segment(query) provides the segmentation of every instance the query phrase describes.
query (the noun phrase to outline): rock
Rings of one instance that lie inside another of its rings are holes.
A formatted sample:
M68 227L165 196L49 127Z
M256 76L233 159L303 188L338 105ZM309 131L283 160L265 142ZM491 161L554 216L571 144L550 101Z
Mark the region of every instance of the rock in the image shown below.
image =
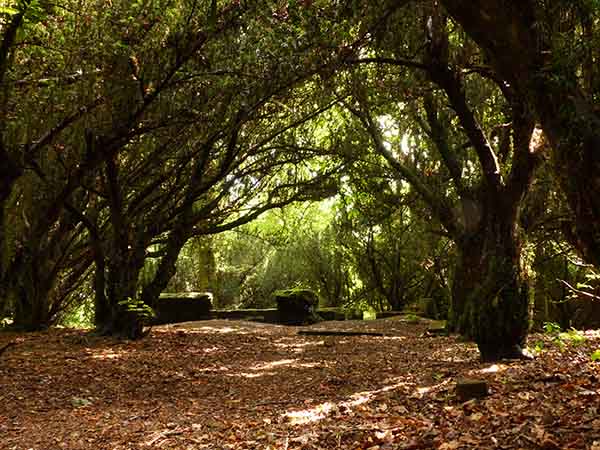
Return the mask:
M279 316L279 322L288 325L302 325L315 323L321 320L316 311L319 301L319 297L314 291L307 289L289 289L276 291L274 295Z
M459 401L464 402L476 398L482 398L488 395L488 386L486 380L472 379L462 379L457 381L456 390L456 396Z

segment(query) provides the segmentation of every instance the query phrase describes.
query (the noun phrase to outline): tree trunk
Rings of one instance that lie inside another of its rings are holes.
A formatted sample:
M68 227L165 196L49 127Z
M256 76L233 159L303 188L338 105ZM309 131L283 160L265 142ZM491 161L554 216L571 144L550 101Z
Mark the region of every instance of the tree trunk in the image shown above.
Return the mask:
M12 303L14 314L13 324L15 328L26 331L40 331L49 327L53 318L51 312L50 294L56 282L56 273L50 269L53 265L47 252L40 249L42 239L29 235L17 252L11 263L10 268L4 279L7 296Z
M96 291L95 308L95 320L97 329L100 334L129 339L138 339L144 336L143 329L148 311L143 310L144 306L138 299L139 276L145 261L145 246L142 239L135 239L133 229L128 232L121 230L115 234L112 248L105 252L96 244L96 264L95 285Z
M13 324L16 329L27 331L38 331L46 329L50 324L50 309L48 298L50 290L43 280L42 281L36 272L35 267L22 265L22 269L9 284L10 295L14 302L14 319Z
M145 259L146 241L143 237L143 233L138 230L125 214L123 204L123 195L119 181L119 170L118 159L114 157L105 159L106 175L110 212L111 235L109 243L110 247L103 252L96 241L96 289L105 288L105 292L96 292L96 325L100 334L129 339L138 339L143 337L144 316L143 305L137 302L137 293L139 276L144 264ZM104 263L97 260L102 255Z
M185 227L181 227L174 230L170 233L165 252L161 259L154 276L150 283L143 287L141 296L141 300L148 305L154 306L163 290L166 288L169 282L176 272L176 265L179 254L186 242L188 237Z
M475 341L480 351L482 360L493 361L505 358L521 358L525 356L522 351L528 332L529 284L521 269L519 240L515 233L516 226L510 214L494 213L483 227L460 241L459 246L459 262L457 266L452 287L453 297L451 324L455 330Z
M104 300L101 293L97 295L96 306L100 308L96 312L96 325L100 334L135 340L143 337L144 315L135 305L139 274L143 265L144 258L124 257L117 256L106 262L106 295Z
M8 257L6 253L7 246L5 241L10 239L6 230L5 217L6 204L12 192L15 183L22 173L20 169L9 156L4 147L2 141L2 137L0 134L0 319L9 305L9 295L7 286L8 280L11 275L8 268L9 264Z

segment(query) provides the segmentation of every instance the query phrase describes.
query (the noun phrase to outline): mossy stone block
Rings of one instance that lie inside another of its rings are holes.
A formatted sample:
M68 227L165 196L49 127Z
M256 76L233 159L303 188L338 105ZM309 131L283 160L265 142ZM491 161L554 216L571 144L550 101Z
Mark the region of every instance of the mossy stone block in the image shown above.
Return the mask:
M316 311L319 301L319 297L314 291L307 289L287 289L274 292L274 297L277 304L277 308L279 316L279 322L288 325L303 325L319 322L321 318L317 315Z
M212 299L212 293L196 292L189 293L165 293L161 294L154 309L155 309L156 316L153 322L155 324L175 323L198 320L205 320L211 318Z

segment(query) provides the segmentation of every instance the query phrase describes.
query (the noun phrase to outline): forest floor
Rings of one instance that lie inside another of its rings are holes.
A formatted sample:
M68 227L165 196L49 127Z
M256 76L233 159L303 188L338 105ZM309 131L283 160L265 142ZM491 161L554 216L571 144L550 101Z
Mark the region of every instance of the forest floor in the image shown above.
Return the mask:
M588 332L585 338L573 336L530 335L529 345L543 348L535 360L490 365L479 362L475 346L453 337L427 336L427 323L412 323L395 318L375 321L324 322L308 328L383 332L386 336L298 336L299 328L238 321L207 321L157 327L142 341L122 342L88 336L82 331L59 329L37 334L0 334L0 346L11 340L18 342L0 358L0 448L19 450L90 449L346 449L350 450L431 449L600 449L600 361L592 362L590 355L600 348L600 332ZM488 380L490 396L461 403L455 397L456 381L463 377Z

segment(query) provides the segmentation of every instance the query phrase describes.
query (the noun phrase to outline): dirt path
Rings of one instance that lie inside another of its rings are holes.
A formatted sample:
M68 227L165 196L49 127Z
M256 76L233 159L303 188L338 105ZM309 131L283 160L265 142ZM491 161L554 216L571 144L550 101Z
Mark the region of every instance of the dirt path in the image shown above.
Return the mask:
M158 327L143 341L121 343L99 338L87 338L79 331L60 330L20 336L0 334L0 345L14 338L19 342L0 359L0 448L20 450L81 449L460 449L600 449L600 363L591 362L590 353L600 347L600 335L592 333L580 346L565 345L563 350L547 336L532 336L530 342L545 345L546 350L534 361L491 366L480 363L474 346L450 337L429 337L425 332L427 325L389 319L369 322L327 322L311 328L382 332L386 336L298 336L299 328L233 321L210 321ZM467 376L487 379L491 387L491 395L481 401L458 403L453 394L456 379Z

